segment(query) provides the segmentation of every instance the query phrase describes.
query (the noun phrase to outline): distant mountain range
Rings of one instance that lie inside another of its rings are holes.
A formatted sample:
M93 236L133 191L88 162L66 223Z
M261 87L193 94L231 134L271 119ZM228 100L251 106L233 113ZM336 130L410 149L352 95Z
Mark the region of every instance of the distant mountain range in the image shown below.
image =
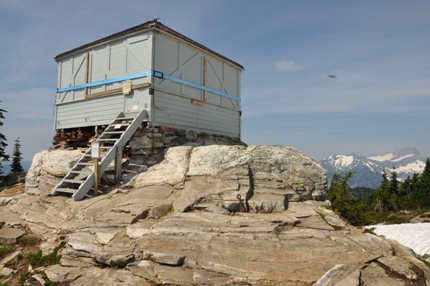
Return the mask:
M403 180L407 178L408 174L411 178L414 173L422 173L425 166L426 158L421 157L419 151L415 148L411 147L403 149L397 149L380 155L364 156L359 156L353 153L346 155L333 155L322 159L319 162L323 168L327 171L327 177L330 184L333 174L337 173L356 172L349 182L350 187L364 187L375 188L379 186L382 180L382 174L384 167L389 175L395 167L399 179Z

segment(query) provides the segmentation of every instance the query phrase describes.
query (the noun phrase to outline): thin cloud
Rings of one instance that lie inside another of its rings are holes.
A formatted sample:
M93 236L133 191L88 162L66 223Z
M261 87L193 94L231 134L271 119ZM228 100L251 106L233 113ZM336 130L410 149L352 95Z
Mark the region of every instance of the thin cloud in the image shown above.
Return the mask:
M284 57L282 60L275 63L274 66L277 70L284 72L289 72L302 69L302 67L298 65L294 62L290 60L286 60Z

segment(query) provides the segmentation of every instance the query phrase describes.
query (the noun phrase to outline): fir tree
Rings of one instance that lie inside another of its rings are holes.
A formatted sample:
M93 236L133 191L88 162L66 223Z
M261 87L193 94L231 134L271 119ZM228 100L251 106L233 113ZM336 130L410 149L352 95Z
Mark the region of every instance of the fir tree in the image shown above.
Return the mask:
M414 208L418 207L422 205L420 197L420 186L419 180L420 182L420 176L418 173L414 173L412 178L411 181L410 188L411 186L411 197Z
M391 209L397 210L398 200L398 191L399 193L398 187L399 183L397 179L397 172L395 171L395 167L393 167L393 172L392 170L391 178L388 185L388 192L387 196L388 196L387 200L389 205L387 206Z
M426 206L430 206L430 162L429 158L427 158L426 163L424 170L419 179L419 187L420 197L422 205Z
M398 195L399 195L398 205L400 209L412 209L413 207L412 199L411 195L412 191L412 180L409 175L404 181L400 183L399 191Z
M1 161L9 161L9 154L8 156L5 152L5 148L6 148L8 144L6 142L7 140L5 136L0 132L0 176L3 174L2 169ZM0 108L0 126L3 126L3 121L2 123L1 119L5 119L3 113L8 112L5 110Z
M330 187L328 191L328 198L332 204L332 208L336 211L342 216L345 217L347 213L348 209L348 202L354 199L351 193L351 189L348 183L351 178L356 172L349 172L344 175L338 174L334 174L332 180Z
M381 213L384 212L388 204L389 198L390 197L389 192L389 183L387 174L384 167L383 171L382 176L383 179L381 183L375 191L375 194L376 204L373 210Z
M14 173L20 173L24 171L22 166L21 164L22 156L21 158L22 153L20 150L21 144L20 146L19 138L17 138L14 145L13 152L11 168L11 172Z

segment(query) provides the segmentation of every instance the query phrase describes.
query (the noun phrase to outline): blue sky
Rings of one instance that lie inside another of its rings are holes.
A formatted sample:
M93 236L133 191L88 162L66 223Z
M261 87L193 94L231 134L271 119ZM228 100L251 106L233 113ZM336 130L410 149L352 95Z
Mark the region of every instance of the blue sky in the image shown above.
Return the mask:
M14 140L19 136L24 159L30 161L36 152L50 148L53 134L53 117L57 67L53 57L65 51L156 18L167 26L243 65L245 69L242 75L242 140L250 145L290 145L317 160L335 154L355 153L359 155L372 155L399 148L416 147L424 157L430 157L430 0L416 1L323 1L185 0L177 1L121 0L79 0L69 1L47 0L0 0L0 107L8 111L1 132L8 138L8 150L11 154ZM335 80L327 75L336 75Z

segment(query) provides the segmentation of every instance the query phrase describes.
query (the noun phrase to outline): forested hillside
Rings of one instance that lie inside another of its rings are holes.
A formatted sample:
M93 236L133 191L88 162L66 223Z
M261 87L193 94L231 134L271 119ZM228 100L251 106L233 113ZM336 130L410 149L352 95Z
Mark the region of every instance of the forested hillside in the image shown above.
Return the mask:
M395 168L389 176L385 169L382 175L382 183L374 190L367 188L357 188L353 189L349 186L349 182L355 173L351 172L340 174L334 174L331 183L328 193L328 198L332 203L333 209L340 215L356 226L363 225L370 225L385 221L395 223L408 222L408 217L398 215L400 211L408 210L417 213L424 212L430 209L430 162L428 157L422 174L415 173L412 177L408 176L405 180L399 182Z

